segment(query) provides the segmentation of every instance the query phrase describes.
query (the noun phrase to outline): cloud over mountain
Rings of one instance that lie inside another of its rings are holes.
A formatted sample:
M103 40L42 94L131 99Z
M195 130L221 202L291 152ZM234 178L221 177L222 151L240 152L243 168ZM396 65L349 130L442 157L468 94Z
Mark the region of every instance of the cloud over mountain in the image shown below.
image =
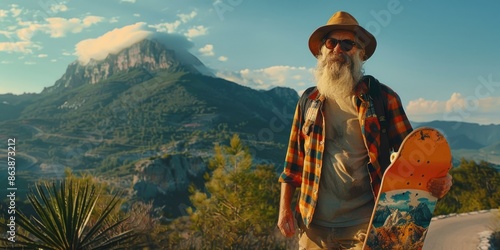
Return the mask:
M143 22L139 22L114 29L98 37L83 40L77 43L75 47L75 54L80 62L84 64L88 63L90 59L101 60L105 58L108 54L116 54L121 50L128 47L133 44L146 38L159 40L165 44L171 49L184 51L190 49L195 45L189 39L207 34L208 29L202 25L194 26L190 28L186 25L197 16L197 11L192 11L188 13L179 13L175 15L176 19L172 21L153 24ZM207 53L206 48L199 51L202 53Z
M99 37L80 41L75 47L75 52L78 57L78 60L83 64L89 63L90 59L101 60L105 58L109 54L115 54L127 47L152 35L152 32L144 29L146 25L143 21L135 24L112 30Z

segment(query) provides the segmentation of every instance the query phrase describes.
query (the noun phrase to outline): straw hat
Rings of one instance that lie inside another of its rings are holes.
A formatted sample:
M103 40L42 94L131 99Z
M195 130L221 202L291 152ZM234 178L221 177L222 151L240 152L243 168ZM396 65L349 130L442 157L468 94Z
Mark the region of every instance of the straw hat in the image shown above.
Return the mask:
M353 16L348 13L343 11L339 11L334 14L328 21L326 25L320 27L314 31L311 35L309 39L309 49L316 58L320 53L320 49L323 44L323 40L331 31L336 30L345 30L354 32L362 46L365 50L365 55L364 59L365 61L372 56L375 50L377 43L375 37L369 32L358 24L357 20Z

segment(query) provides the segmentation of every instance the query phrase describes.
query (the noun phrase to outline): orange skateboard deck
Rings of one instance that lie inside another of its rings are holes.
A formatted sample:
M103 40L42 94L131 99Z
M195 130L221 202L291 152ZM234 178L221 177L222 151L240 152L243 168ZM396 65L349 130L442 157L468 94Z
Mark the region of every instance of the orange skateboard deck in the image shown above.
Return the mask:
M452 165L452 159L450 147L444 136L434 128L422 127L415 130L406 137L402 143L398 152L391 155L391 163L384 174L378 197L372 215L363 249L422 249L428 228L438 199L433 196L427 188L428 181L433 178L446 176Z

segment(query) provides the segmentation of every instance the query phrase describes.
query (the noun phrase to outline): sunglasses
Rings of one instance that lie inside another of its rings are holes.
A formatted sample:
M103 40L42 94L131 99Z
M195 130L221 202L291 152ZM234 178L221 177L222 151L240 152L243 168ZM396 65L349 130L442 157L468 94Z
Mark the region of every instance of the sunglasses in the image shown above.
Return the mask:
M354 41L348 39L342 40L338 40L334 38L328 38L324 41L325 47L331 50L333 50L339 43L341 49L346 52L350 51L356 44Z

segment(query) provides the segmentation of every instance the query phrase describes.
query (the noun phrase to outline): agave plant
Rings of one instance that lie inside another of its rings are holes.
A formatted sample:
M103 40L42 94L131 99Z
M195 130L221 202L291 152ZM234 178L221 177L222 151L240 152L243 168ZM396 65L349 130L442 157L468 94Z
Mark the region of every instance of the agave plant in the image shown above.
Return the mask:
M87 249L111 249L119 247L130 247L135 234L130 230L120 232L120 226L127 219L110 220L120 200L117 193L106 202L103 209L95 213L99 198L103 198L101 190L95 183L76 181L61 181L59 182L44 182L36 184L29 192L28 199L34 210L34 215L29 217L22 213L18 212L16 220L19 227L26 231L29 235L18 234L17 246L42 249L70 249L74 250Z

